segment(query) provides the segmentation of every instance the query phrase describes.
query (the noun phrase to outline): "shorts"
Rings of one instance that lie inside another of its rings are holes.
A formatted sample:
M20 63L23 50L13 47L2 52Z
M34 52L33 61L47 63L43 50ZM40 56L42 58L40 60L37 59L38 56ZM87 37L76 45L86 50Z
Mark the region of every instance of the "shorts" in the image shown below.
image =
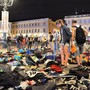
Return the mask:
M63 47L66 46L68 47L68 52L70 52L70 44L66 42L65 44L60 44L60 46L63 45Z
M76 56L77 56L83 53L84 48L84 44L76 44L77 51L76 52Z
M64 46L68 46L69 48L70 44L66 42Z
M61 45L66 46L70 46L70 44L66 42L64 45L64 43L60 43L60 47Z

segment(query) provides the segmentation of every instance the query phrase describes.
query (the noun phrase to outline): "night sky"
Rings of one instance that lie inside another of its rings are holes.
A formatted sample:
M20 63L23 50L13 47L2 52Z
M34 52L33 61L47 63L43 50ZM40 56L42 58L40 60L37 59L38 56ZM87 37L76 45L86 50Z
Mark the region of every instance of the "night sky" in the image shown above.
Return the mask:
M90 14L90 0L14 0L14 2L13 6L8 8L8 10L10 13L9 20L12 21L16 21L29 20L41 18L50 18L55 21L56 20L61 18L65 18L63 17L69 15L74 15L76 10L78 13L79 14ZM0 7L0 15L1 17L1 12L3 9L3 7Z

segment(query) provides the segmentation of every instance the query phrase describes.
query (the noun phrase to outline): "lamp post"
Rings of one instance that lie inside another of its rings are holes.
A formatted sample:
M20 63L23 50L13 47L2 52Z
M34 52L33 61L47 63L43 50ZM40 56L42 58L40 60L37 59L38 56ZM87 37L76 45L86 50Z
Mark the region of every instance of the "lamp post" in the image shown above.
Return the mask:
M13 1L15 0L0 0L0 6L3 6L2 16L1 25L1 30L3 39L6 39L6 37L9 32L9 12L7 11L8 7L12 6L13 5Z

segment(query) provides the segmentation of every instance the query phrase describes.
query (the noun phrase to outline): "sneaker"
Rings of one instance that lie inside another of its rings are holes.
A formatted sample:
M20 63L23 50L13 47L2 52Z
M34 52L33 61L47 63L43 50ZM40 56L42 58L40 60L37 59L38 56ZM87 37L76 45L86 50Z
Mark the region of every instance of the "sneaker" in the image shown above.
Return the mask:
M85 65L83 68L84 71L87 71L88 69Z

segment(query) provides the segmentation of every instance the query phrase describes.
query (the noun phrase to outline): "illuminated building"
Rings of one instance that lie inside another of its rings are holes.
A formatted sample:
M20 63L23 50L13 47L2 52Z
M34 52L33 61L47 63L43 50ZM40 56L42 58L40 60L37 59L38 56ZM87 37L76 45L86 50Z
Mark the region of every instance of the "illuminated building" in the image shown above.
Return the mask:
M47 18L42 18L44 19L39 19L29 20L21 21L13 22L12 24L12 28L11 32L13 36L14 36L22 34L24 36L28 35L28 36L32 35L36 36L34 35L41 36L46 35L48 38L48 34L53 31L53 29L59 30L58 29L55 24L51 19Z
M88 35L90 36L90 14L86 14L84 15L78 15L66 16L65 17L66 22L69 27L73 26L72 25L72 20L76 20L78 24L84 26L86 29L87 31L88 29L89 33Z

